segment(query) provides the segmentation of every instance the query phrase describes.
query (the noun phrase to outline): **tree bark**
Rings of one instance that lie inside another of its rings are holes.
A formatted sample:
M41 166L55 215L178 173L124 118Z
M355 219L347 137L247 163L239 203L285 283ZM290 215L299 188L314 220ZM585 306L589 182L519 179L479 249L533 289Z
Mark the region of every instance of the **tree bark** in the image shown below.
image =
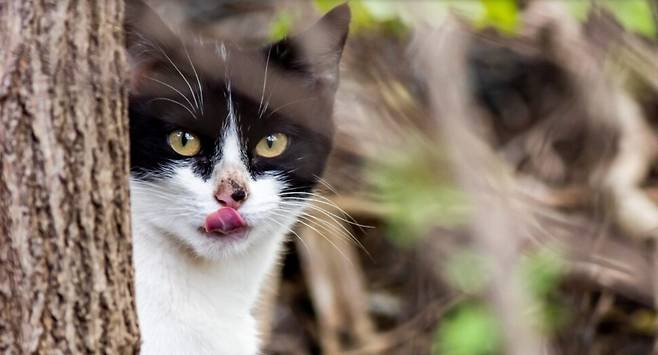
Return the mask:
M32 353L64 354L97 353L127 354L138 352L139 339L134 300L128 181L127 69L123 52L123 2L119 0L87 1L55 0L0 0L0 354Z

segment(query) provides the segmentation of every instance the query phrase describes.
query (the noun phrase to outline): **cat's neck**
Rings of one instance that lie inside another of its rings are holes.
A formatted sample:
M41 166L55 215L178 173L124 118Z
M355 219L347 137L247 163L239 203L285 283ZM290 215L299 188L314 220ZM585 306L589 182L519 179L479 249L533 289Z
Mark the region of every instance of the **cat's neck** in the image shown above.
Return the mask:
M136 295L140 324L151 333L143 334L145 353L158 353L171 338L180 340L181 334L189 333L188 338L193 334L196 341L188 345L172 342L172 346L185 346L185 353L198 353L187 347L202 346L209 349L208 353L223 353L215 347L237 347L244 350L233 354L253 354L257 348L255 322L251 314L264 279L276 261L283 238L283 232L252 245L247 252L215 261L202 260L183 249L171 238L161 235L159 231L137 224L133 228L134 259L136 274Z

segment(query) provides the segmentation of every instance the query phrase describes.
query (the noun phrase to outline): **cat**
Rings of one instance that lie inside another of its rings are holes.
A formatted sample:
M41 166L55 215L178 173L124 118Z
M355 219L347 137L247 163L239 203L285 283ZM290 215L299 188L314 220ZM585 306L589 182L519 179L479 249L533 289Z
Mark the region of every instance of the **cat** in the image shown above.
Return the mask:
M332 115L335 92L338 84L338 66L349 29L350 11L347 5L338 6L304 32L257 49L246 49L234 44L201 38L189 39L169 29L153 10L140 1L128 1L126 12L126 43L131 70L129 104L131 159L131 197L136 303L142 341L141 354L215 354L250 355L259 353L258 334L253 312L263 281L277 260L283 241L310 198L331 150L334 132Z

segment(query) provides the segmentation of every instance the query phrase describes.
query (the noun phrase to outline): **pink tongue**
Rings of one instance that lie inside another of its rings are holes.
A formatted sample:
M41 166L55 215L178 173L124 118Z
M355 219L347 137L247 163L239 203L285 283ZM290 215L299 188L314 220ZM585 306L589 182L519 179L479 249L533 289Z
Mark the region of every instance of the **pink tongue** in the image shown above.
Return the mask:
M215 232L228 233L243 227L246 225L245 221L235 209L228 207L223 207L207 216L204 225L206 232Z

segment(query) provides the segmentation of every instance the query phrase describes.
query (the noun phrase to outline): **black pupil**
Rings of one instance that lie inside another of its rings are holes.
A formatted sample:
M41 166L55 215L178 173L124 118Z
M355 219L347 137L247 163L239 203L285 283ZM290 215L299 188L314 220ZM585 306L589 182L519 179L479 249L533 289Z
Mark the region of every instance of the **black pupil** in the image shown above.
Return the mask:
M183 133L181 137L181 143L184 147L190 139L190 134L188 133Z
M270 149L271 149L276 139L273 135L271 135L266 138L266 143Z

